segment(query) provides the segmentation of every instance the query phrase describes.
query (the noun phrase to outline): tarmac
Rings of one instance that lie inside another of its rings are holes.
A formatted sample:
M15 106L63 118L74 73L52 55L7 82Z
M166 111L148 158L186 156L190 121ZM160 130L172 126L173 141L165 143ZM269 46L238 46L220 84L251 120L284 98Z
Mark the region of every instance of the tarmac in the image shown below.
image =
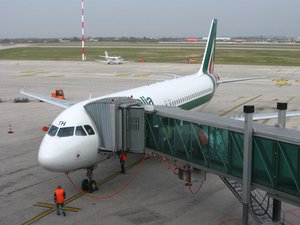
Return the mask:
M45 133L41 127L49 125L62 110L58 107L31 99L29 103L14 103L14 98L25 97L18 93L22 88L46 95L59 88L63 89L67 100L77 102L92 96L99 96L122 90L173 78L166 74L188 75L198 71L200 65L188 64L129 63L121 65L108 65L98 62L38 61L10 61L2 60L0 64L0 95L1 101L0 136L0 224L8 225L13 224L112 224L132 225L139 224L169 224L234 225L241 224L242 214L242 206L217 175L207 174L207 178L198 193L194 195L174 174L169 162L155 158L139 161L142 155L129 155L125 166L132 166L125 175L119 173L120 167L118 158L112 157L100 163L94 173L94 179L99 182L99 190L92 194L83 193L79 189L82 181L85 177L85 170L80 170L69 174L71 182L65 174L50 172L42 168L37 161L38 147ZM247 77L264 77L260 79L227 84L220 84L212 101L205 106L202 111L222 116L241 115L245 104L255 105L255 113L275 112L277 101L288 102L288 110L300 111L300 67L216 65L215 70L220 73L223 80ZM53 203L53 192L60 183L67 193L67 217L56 215ZM283 207L287 224L300 224L300 209L295 206L283 203ZM300 118L287 118L287 128L300 130ZM262 122L273 126L277 120L266 120ZM201 184L196 182L192 187L193 191L197 191ZM256 224L251 216L249 224ZM10 123L12 133L8 135Z

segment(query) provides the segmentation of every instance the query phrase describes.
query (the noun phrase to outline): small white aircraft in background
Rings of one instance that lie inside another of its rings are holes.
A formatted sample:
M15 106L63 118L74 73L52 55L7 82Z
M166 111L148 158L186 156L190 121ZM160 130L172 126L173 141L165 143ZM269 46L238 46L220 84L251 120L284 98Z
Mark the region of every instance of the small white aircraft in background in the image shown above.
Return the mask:
M47 170L59 172L68 172L80 169L87 169L88 179L83 180L82 185L83 189L92 192L96 189L96 183L92 178L92 173L96 165L103 159L103 155L98 153L99 139L99 134L95 125L83 106L91 102L110 97L110 98L127 96L132 98L141 100L145 105L163 105L173 107L179 107L188 110L206 104L214 95L219 84L253 79L257 78L246 78L223 81L221 81L219 75L214 73L214 60L216 36L217 22L215 18L212 22L208 39L201 67L197 73L181 77L176 79L168 80L115 93L90 99L74 104L67 101L42 95L28 91L22 90L22 94L56 105L65 109L62 113L59 114L53 122L48 132L45 136L40 146L38 156L39 164ZM123 63L122 57L109 57L106 51L106 58L108 63Z
M105 51L105 56L100 56L103 57L107 60L102 62L106 62L108 64L123 64L125 62L123 58L120 56L109 56L107 51Z

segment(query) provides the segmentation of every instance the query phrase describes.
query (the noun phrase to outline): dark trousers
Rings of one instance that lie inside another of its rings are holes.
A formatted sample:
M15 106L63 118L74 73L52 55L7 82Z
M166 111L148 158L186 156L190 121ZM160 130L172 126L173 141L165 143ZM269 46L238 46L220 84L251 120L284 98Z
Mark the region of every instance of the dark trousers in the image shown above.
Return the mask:
M125 161L124 160L120 160L121 169L121 173L125 173Z
M64 203L59 203L61 204L56 203L57 210L57 214L61 213L59 212L61 211L64 215L65 212L64 207Z

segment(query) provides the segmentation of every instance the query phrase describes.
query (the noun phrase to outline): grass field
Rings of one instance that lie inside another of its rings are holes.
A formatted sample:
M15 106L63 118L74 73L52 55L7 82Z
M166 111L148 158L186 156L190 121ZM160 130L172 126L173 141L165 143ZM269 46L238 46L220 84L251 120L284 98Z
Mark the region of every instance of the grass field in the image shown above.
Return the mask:
M110 55L119 55L128 61L138 61L142 59L146 62L179 63L186 63L191 58L196 60L196 63L200 63L201 61L204 50L204 44L192 45L186 45L174 44L166 45L155 44L145 45L130 43L131 44L116 45L113 43L106 43L105 45L89 46L85 47L85 53L88 61L103 60L99 55L104 55L104 50L108 50ZM238 46L232 45L218 45L216 48L216 64L233 64L256 65L267 65L290 66L300 66L300 46L298 45L293 46L289 45L265 45L267 46L257 45ZM5 49L0 51L0 60L70 60L74 61L81 60L81 47L69 44L71 45L63 46L58 45L54 46L45 46L45 45Z

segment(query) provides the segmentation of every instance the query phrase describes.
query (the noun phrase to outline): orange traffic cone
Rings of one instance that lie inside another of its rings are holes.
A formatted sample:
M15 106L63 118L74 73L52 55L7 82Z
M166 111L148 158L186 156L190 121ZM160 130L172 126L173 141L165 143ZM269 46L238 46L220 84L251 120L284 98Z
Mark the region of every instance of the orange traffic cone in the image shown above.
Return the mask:
M8 132L8 134L10 134L14 133L11 126L11 123L9 123Z

